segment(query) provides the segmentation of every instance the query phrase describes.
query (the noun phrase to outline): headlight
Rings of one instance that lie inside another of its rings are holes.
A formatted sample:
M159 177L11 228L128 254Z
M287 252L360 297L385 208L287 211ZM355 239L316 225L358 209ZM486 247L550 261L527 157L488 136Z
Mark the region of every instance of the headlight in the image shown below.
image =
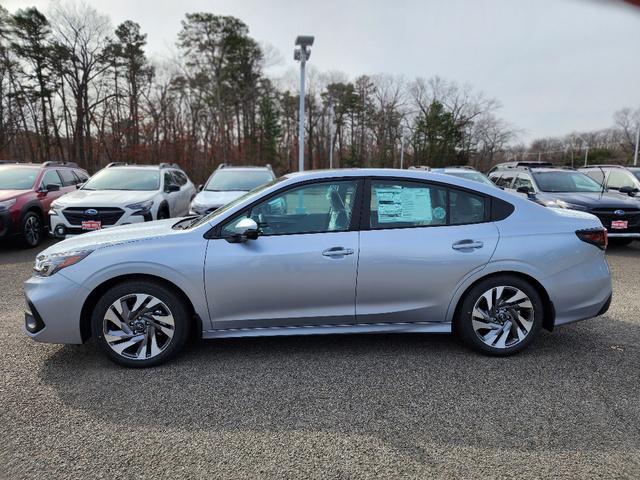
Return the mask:
M12 199L8 200L0 202L0 211L8 210L11 207L16 203L16 199Z
M34 275L42 277L47 277L52 275L60 270L73 265L79 262L88 256L93 250L84 250L78 251L65 252L47 255L39 255L36 259L34 270Z
M60 202L56 201L55 201L51 203L50 208L49 214L54 215L58 215L63 207Z
M134 203L134 204L127 205L126 208L136 211L148 211L152 208L153 204L153 200L149 200L149 201Z

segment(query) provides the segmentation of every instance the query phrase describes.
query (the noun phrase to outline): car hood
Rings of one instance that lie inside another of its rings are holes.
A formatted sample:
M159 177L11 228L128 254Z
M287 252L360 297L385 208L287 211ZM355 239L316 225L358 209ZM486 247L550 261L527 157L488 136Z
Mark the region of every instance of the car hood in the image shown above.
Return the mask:
M565 192L561 193L544 193L545 199L551 200L558 199L570 203L583 206L589 208L640 208L640 201L632 197L626 197L617 193L603 192L605 193L595 192Z
M27 193L31 191L32 190L0 190L0 202L12 199L25 193Z
M157 191L134 191L112 190L88 190L81 189L71 192L60 197L55 203L62 208L73 206L84 207L99 207L114 206L123 207L129 204L143 202L152 199Z
M59 242L44 250L41 254L52 254L66 252L100 248L120 244L150 239L173 234L178 234L184 230L173 229L172 226L178 222L179 218L172 218L170 219L112 227L106 229L94 231L73 237Z
M246 191L201 191L195 196L194 201L208 207L224 205L247 193Z

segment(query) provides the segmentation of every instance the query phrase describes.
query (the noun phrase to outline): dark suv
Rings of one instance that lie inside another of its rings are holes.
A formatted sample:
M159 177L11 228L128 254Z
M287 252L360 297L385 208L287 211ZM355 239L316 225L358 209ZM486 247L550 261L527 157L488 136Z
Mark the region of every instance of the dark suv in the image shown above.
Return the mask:
M65 164L53 162L46 162L42 164L14 163L6 163L0 164L0 239L18 239L24 247L36 247L42 239L47 227L49 210L51 202L68 192L76 190L77 186L86 181L89 177L86 171L79 168L74 164Z
M498 186L519 195L525 196L538 203L546 206L584 211L597 216L608 231L608 236L618 244L627 244L640 237L640 200L630 196L625 196L609 191L590 177L576 170L550 167L509 167L511 168L494 170L489 176Z

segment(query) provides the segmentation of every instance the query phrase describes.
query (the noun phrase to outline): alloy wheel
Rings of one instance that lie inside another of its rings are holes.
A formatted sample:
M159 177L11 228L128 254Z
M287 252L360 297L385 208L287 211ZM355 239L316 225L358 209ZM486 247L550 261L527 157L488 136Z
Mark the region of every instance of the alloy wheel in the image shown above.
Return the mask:
M30 215L26 220L24 226L24 230L23 234L26 241L30 246L34 246L38 244L40 240L40 231L41 231L39 218L34 215Z
M524 340L531 330L534 324L534 307L529 297L521 290L512 286L496 286L482 294L475 303L472 313L472 326L479 339L485 344L493 348L503 349L515 346Z
M111 304L104 315L103 324L103 335L108 346L119 355L134 360L146 360L156 357L168 347L174 335L175 329L175 324L173 316L166 304L152 295L140 293L136 293L123 296Z

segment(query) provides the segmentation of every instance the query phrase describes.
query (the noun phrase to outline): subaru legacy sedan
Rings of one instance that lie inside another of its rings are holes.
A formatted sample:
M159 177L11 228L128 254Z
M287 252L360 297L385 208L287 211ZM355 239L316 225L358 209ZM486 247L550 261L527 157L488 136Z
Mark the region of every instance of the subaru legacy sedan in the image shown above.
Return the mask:
M584 212L545 207L490 186L448 175L416 170L358 169L296 173L284 176L254 190L206 216L163 220L94 232L60 242L37 255L33 276L26 282L25 332L37 341L81 344L92 337L110 358L123 366L142 367L157 365L178 353L191 335L203 338L354 333L455 333L469 346L485 354L506 355L518 352L532 342L539 331L603 314L610 304L612 291L609 268L604 255L608 234L597 217Z

